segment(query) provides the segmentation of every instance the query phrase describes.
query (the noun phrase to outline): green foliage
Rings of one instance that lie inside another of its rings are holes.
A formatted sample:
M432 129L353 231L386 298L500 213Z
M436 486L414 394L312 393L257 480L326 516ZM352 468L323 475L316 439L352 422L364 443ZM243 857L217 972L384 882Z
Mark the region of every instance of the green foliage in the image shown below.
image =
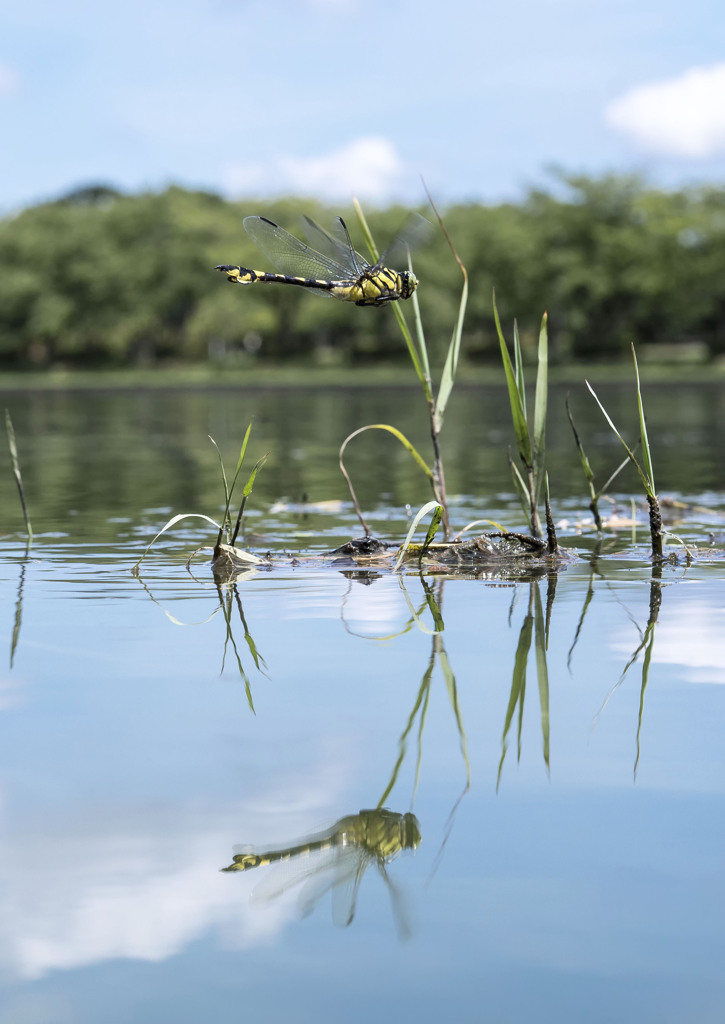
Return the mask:
M275 359L330 354L347 363L404 356L405 349L390 312L322 301L295 290L229 287L211 268L226 262L269 268L241 227L244 215L260 212L296 232L300 212L328 224L336 213L346 217L359 249L363 242L352 211L296 200L228 202L213 194L170 188L163 192L126 195L100 184L79 190L58 201L33 207L0 221L0 360L19 365L88 361L122 364L170 359ZM648 344L701 340L713 355L725 351L725 304L721 284L725 252L725 189L694 189L667 193L648 188L636 179L611 177L598 180L559 177L549 192L533 191L520 205L456 205L445 210L446 226L475 286L469 295L462 349L468 359L494 359L499 349L489 295L495 285L502 322L536 323L543 307L549 310L550 358L623 355L634 340L642 352ZM461 274L440 234L431 245L414 255L431 362L443 363L458 310ZM389 208L368 217L373 237L384 242L393 237L407 214L402 208ZM533 331L520 337L524 360L535 359L537 339Z

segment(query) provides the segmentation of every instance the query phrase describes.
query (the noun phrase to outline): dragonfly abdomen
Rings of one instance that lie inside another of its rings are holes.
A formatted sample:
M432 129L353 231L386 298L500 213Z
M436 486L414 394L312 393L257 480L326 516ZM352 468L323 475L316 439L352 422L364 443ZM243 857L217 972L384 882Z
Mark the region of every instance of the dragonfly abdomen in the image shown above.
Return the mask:
M322 839L283 849L257 853L252 852L236 854L231 865L220 870L225 872L242 871L288 860L293 858L307 856L316 851L328 849L336 845L341 845L340 839L336 836L330 836Z
M262 272L242 267L230 265L219 265L213 269L226 273L230 282L245 285L249 285L257 283L271 283L293 285L328 292L338 297L344 298L347 292L356 284L352 280L339 280L335 281L300 277L274 273Z

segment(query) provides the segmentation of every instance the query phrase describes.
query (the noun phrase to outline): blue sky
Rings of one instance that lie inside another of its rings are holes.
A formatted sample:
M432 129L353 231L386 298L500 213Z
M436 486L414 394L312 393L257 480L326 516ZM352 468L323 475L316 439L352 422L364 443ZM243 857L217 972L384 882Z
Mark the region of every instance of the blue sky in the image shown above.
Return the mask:
M433 2L426 0L128 0L115 6L91 0L21 4L0 0L0 211L8 212L86 184L104 182L131 191L160 188L170 183L210 189L232 197L303 194L346 203L354 193L371 203L422 202L421 174L440 201L514 199L547 179L547 167L591 174L637 171L662 186L722 180L725 173L725 14L719 0L599 0L533 0Z

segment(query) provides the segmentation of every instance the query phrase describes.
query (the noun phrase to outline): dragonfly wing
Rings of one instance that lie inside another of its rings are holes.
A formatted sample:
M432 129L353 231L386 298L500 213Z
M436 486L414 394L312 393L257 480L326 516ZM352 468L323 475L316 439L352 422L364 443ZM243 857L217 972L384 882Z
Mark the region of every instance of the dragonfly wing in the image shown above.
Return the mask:
M282 274L320 280L350 280L350 270L330 257L311 248L303 242L266 218L258 216L248 216L243 221L245 230L255 244Z
M377 266L395 267L399 264L402 268L407 267L408 253L425 245L431 240L434 232L432 224L418 213L413 213L405 222L402 227L389 246L379 259Z
M389 892L394 920L399 937L403 940L409 939L413 933L408 905L405 895L401 890L390 878L384 864L379 864L380 871Z
M304 883L306 889L309 881L319 877L321 881L329 876L333 881L321 888L320 895L326 891L334 881L339 853L339 848L331 848L323 850L317 850L308 857L292 859L272 866L270 870L254 888L251 895L252 901L256 903L270 903L288 890Z
M334 923L339 927L347 927L352 923L356 911L358 894L362 878L370 863L370 855L359 851L356 864L351 865L352 869L346 878L340 878L333 890L332 897L332 913Z
M303 215L302 222L305 235L312 248L327 256L342 267L346 268L346 274L352 278L359 278L368 264L354 249L345 225L341 218L337 218L334 223L332 232L327 232L318 224L310 218Z

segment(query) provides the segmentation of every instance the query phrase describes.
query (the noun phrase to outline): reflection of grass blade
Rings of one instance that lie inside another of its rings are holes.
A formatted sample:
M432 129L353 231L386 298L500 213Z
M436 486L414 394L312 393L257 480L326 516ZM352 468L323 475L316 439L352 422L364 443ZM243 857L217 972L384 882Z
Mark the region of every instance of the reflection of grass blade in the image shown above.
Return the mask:
M233 634L231 620L231 606L232 596L229 590L226 596L218 586L220 602L226 625L226 631L220 675L224 672L227 650L230 642L237 662L239 672L245 686L245 690L250 709L256 714L254 707L249 680L244 670L242 662L236 644Z
M33 535L26 502L14 430L9 411L6 407L5 412L6 431L8 439L8 443L12 466L18 490L27 533L30 542Z
M578 642L588 609L594 595L594 573L592 572L589 579L588 588L587 592L577 625L573 641L567 655L567 669L571 675L571 664L575 648Z
M411 731L419 709L427 697L427 691L429 691L434 663L434 653L432 653L412 710L408 720L399 740L399 754L395 764L388 784L377 805L378 810L384 806L397 781L398 775L406 754L408 737Z
M240 595L236 584L233 589L238 612L244 631L244 637L253 659L256 667L259 672L266 676L267 674L266 670L267 666L265 660L259 653L253 638L249 630L243 608Z
M460 747L466 770L467 787L470 786L471 776L470 762L467 751L467 740L460 710L456 681L446 652L441 643L438 652L438 656L445 682L450 703L453 710L460 740Z
M638 712L638 721L636 737L636 755L634 765L634 778L636 778L641 749L640 743L643 718L645 692L647 687L654 642L654 622L648 628L649 640L646 646L642 669L642 678L639 707Z
M422 583L425 591L426 600L426 604L431 614L435 628L435 632L441 633L445 630L444 622L433 592L433 588L421 578Z
M519 704L518 743L518 753L520 758L521 748L521 739L522 717L525 696L527 663L532 640L533 626L533 616L530 610L525 616L521 629L515 657L510 696L505 718L502 740L502 753L498 769L497 784L497 790L500 783L503 766L507 750L507 739L515 710Z
M537 673L540 703L542 736L543 740L543 754L547 770L550 771L550 723L549 700L549 684L546 651L546 632L540 592L538 585L533 583L535 599L535 646Z
M430 697L432 674L435 663L436 644L441 638L435 635L428 668L424 676L425 695L422 703L417 738L417 751L411 807L414 803L418 788L422 763L423 747L423 737Z
M25 557L20 568L20 572L18 589L15 608L15 612L13 628L11 640L10 659L10 669L13 667L15 653L17 648L22 622L23 595L26 569L30 546L31 538L29 535L26 548Z

